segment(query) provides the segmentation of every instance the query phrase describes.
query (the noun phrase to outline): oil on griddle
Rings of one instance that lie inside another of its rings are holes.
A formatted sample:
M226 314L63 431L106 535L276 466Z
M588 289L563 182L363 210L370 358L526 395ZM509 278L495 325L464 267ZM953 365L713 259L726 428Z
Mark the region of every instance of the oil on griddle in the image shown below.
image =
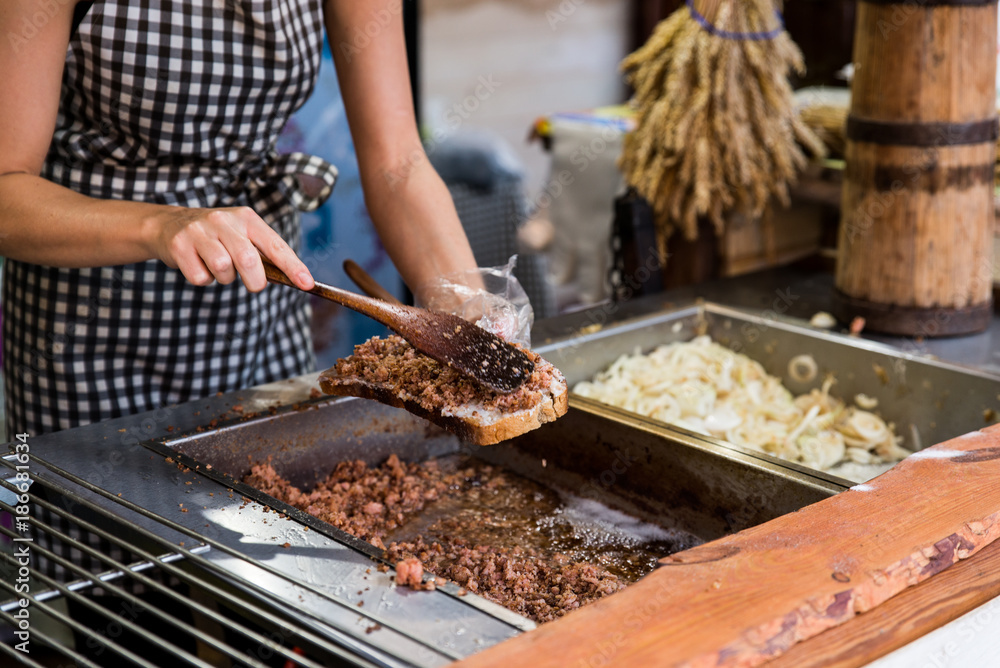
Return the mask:
M416 556L428 571L536 621L545 622L626 587L653 569L657 559L703 542L693 535L645 523L613 510L596 501L562 494L504 469L458 455L417 463L405 463L393 454L379 467L369 467L363 462L342 462L312 491L305 492L288 484L269 464L256 464L244 482L373 544L385 548L392 562Z

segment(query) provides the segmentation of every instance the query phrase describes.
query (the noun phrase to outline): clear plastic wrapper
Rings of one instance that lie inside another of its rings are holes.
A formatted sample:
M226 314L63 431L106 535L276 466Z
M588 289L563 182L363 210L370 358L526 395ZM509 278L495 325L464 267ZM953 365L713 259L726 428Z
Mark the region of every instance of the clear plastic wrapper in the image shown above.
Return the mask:
M534 319L534 313L527 294L513 273L517 258L516 254L504 266L481 268L475 271L446 275L420 290L426 309L449 312L468 320L512 343L518 343L530 348L530 332Z

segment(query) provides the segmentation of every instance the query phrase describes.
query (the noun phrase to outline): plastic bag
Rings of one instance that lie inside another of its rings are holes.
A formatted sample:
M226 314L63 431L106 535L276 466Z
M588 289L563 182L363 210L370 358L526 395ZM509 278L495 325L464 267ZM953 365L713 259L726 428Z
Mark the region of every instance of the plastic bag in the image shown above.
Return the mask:
M477 272L464 272L445 276L420 290L427 309L452 313L470 321L512 343L519 343L530 348L530 332L534 319L534 314L527 294L513 273L517 258L515 254L505 266L481 268ZM482 283L483 288L472 288L468 286Z

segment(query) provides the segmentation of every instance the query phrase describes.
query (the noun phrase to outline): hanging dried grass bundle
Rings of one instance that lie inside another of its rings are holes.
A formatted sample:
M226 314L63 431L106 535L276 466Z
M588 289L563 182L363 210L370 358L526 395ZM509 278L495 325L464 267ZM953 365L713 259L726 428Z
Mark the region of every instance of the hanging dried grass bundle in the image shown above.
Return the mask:
M795 116L788 71L804 72L803 56L782 26L773 0L701 0L680 9L660 23L647 43L624 60L622 68L635 91L633 102L637 109L637 128L626 137L621 163L626 179L654 206L661 244L679 227L688 239L696 239L698 217L708 216L721 235L726 211L739 210L756 217L763 214L771 196L788 205L788 186L808 161L797 141L817 156L824 153L822 142Z
M799 117L803 123L815 133L825 146L830 157L844 157L846 148L846 122L848 115L848 110L846 106L838 106L822 103L803 107L799 113Z

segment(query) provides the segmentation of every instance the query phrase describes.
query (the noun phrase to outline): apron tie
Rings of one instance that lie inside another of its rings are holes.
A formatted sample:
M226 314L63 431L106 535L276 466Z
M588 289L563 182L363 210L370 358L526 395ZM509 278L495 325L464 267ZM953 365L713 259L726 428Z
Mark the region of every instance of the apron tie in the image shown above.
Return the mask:
M309 212L316 210L330 197L338 175L336 167L319 157L300 152L281 154L271 151L261 157L255 156L247 160L240 165L229 188L230 193L241 192L251 185L262 186L276 184L298 211Z

